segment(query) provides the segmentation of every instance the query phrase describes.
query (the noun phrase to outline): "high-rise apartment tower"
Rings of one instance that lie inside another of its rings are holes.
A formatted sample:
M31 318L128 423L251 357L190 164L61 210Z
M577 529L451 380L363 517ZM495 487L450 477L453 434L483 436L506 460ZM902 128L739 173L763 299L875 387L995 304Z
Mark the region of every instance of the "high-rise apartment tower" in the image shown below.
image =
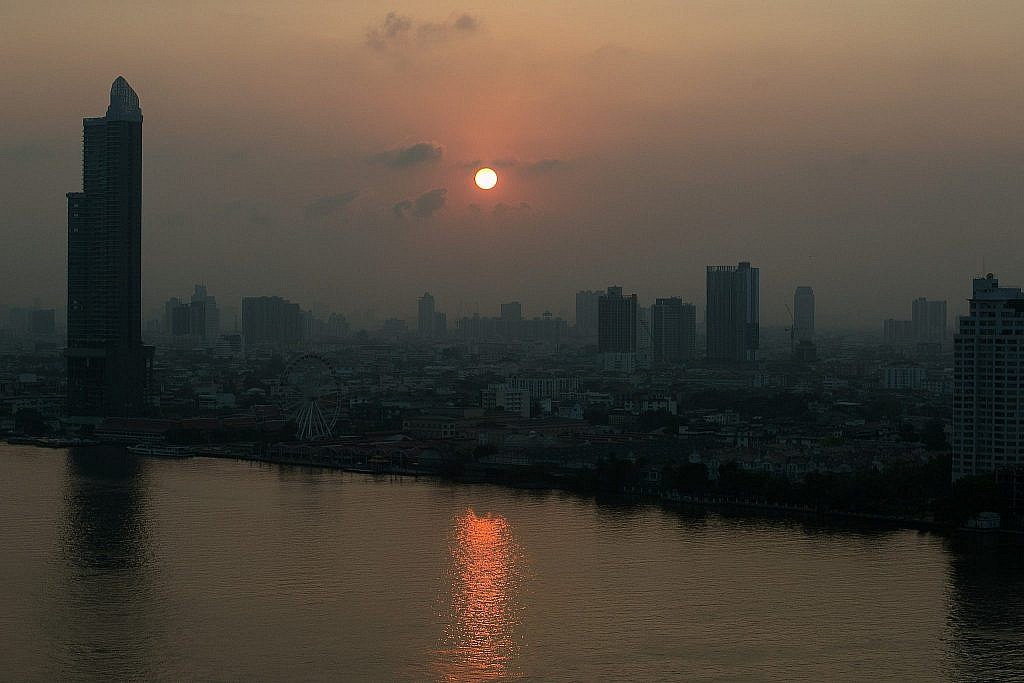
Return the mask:
M1024 465L1024 395L1021 389L1024 382L1024 293L1020 288L1000 287L998 280L991 274L974 280L972 296L969 301L969 315L959 317L959 332L954 339L953 448L953 478L992 472L1001 469Z
M71 416L126 416L144 412L146 365L141 333L142 113L137 95L122 76L113 82L106 116L83 120L83 190L68 194L68 240L67 411Z
M750 262L741 262L736 266L707 266L707 300L706 315L707 337L707 358L714 361L753 362L759 345L759 268L751 268Z

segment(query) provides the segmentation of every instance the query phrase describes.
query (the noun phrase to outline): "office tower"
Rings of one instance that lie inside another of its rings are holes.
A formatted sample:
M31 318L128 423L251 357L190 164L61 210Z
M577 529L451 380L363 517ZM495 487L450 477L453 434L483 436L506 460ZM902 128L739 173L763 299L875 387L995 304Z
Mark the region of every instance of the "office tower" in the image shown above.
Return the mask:
M402 319L392 318L388 318L383 323L380 329L380 334L385 337L403 337L408 333L408 329L406 321Z
M500 317L493 321L494 333L490 336L497 336L506 339L518 339L522 338L524 328L527 322L523 320L521 304L517 301L502 303L500 307Z
M194 301L188 304L189 316L189 335L195 337L197 340L206 339L207 305L205 301Z
M142 192L142 114L137 95L122 76L113 82L106 116L83 120L83 191L68 194L68 321L66 357L68 374L67 411L72 416L126 416L144 411L145 356L141 336L141 214Z
M905 346L910 345L914 342L913 325L912 321L908 320L886 319L883 323L883 343L888 346Z
M599 298L605 293L597 290L581 290L576 293L576 330L579 335L587 337L597 336L598 331Z
M707 356L710 361L753 362L759 345L759 268L751 268L750 262L741 262L736 266L707 266L707 298L706 315L707 337Z
M176 297L172 297L166 301L164 305L163 326L164 333L169 335L174 334L173 325L174 317L176 309L181 305L181 301Z
M659 298L650 308L653 360L658 363L675 363L694 359L695 354L696 310L694 305L683 302L679 297Z
M504 303L500 305L500 318L505 321L518 321L522 320L522 309L521 305L517 300L512 302Z
M930 301L923 297L913 300L912 305L912 320L914 341L918 344L924 344L931 345L941 350L945 346L947 330L947 304L946 300Z
M436 322L435 307L435 302L434 298L429 292L425 292L418 300L418 335L426 337L431 337L434 333L434 326Z
M974 280L968 315L959 317L959 331L954 340L953 478L991 472L1005 468L1024 465L1024 422L1019 419L1020 411L1024 410L1024 395L1021 390L1024 382L1024 292L1019 288L1000 287L997 279L990 274Z
M210 348L214 347L220 332L220 311L215 297L209 296L205 285L195 285L194 292L189 303L184 302L176 297L169 299L164 306L164 321L163 326L165 333L173 337L188 338L174 342L189 345L202 344Z
M339 338L348 336L350 329L350 324L343 314L332 312L329 316L326 322L326 332L330 337Z
M170 335L177 337L189 336L191 328L191 310L189 304L179 303L171 309L171 318Z
M212 346L218 337L220 330L220 312L215 297L208 295L206 285L195 284L191 301L191 334L204 340L208 346Z
M539 341L551 344L558 344L567 336L568 324L564 319L555 316L546 309L541 316L521 321L518 334L520 338L530 341Z
M638 315L636 294L623 296L621 287L609 287L606 293L599 297L598 312L599 353L635 353L637 349L637 325Z
M798 286L795 291L793 313L794 337L797 342L813 342L815 331L815 301L813 289L808 286Z
M247 348L254 344L287 344L300 342L304 339L305 323L303 312L299 305L280 297L264 297L244 297L241 303L242 337Z
M635 360L636 366L645 368L650 367L652 361L653 347L653 339L651 321L651 307L637 306L637 334Z

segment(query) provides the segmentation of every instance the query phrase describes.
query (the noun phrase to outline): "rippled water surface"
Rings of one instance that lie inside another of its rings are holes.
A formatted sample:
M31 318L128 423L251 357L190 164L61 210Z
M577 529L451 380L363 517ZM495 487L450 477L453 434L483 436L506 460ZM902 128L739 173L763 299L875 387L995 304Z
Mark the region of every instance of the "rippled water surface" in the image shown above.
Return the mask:
M56 451L0 445L0 680L102 679L557 680L816 680L1007 679L1024 676L1024 559L1020 548L982 539L956 541L910 531L864 531L745 516L688 514L645 506L609 506L559 493L540 493L204 459L181 461L131 458L116 451Z

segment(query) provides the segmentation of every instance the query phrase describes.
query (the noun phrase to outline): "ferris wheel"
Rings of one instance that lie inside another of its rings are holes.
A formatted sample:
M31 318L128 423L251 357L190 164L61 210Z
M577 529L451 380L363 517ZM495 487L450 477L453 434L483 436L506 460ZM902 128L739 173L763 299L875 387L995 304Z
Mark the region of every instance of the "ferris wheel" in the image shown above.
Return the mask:
M331 436L338 420L341 406L341 392L333 367L328 360L317 354L304 354L291 361L282 374L280 395L282 407L297 426L296 438L305 441L324 439Z

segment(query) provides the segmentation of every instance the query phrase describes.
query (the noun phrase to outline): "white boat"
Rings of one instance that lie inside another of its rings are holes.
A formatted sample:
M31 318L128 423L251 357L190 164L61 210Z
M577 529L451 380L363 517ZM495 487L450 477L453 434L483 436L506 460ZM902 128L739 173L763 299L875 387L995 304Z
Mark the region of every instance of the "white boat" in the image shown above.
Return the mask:
M193 448L188 446L157 444L138 444L136 445L127 447L127 452L134 455L159 457L182 458L191 457L195 454Z

